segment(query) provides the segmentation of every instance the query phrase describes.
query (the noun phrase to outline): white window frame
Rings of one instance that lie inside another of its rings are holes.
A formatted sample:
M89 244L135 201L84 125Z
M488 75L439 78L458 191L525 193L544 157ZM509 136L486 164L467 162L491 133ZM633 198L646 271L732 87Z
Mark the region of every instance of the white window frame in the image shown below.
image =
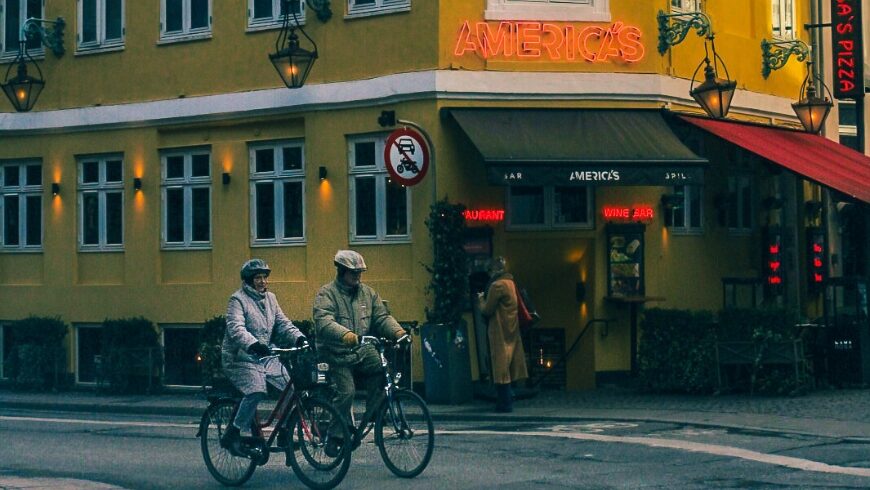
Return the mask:
M513 186L507 186L505 193L505 197L507 204L507 209L505 223L505 229L509 231L536 230L561 230L570 229L574 230L593 229L595 225L594 206L594 187L590 186L585 186L587 190L587 221L583 223L557 223L555 218L556 212L556 187L569 187L567 186L557 186L549 185L547 186L521 186L528 187L543 188L544 219L543 223L524 224L514 224L512 221L513 211L513 202L512 198Z
M46 177L42 174L40 185L21 185L22 180L26 179L26 167L30 165L39 164L41 175L44 171L42 161L37 159L26 160L0 161L0 250L8 252L41 252L43 248L45 229L45 205L43 197L43 191ZM17 195L19 199L18 228L19 243L15 245L7 245L5 233L5 196ZM40 204L40 240L38 245L27 245L27 225L28 197L38 196ZM19 166L19 186L5 186L5 170L12 166Z
M272 17L254 18L255 7L254 9L255 0L248 0L247 17L247 31L255 31L279 28L282 27L283 19L280 8L283 0L271 0L272 6ZM299 25L305 25L306 21L306 13L307 9L305 0L296 0L299 10L295 18ZM293 24L294 20L291 10L289 21Z
M535 20L568 21L608 22L612 19L608 0L487 0L484 14L485 20Z
M306 243L306 232L305 151L303 139L267 142L249 143L250 181L250 226L251 246L300 245ZM257 213L256 184L265 182L274 183L274 216L275 238L261 239L256 237L257 225ZM300 183L302 191L301 197L302 203L302 235L298 237L284 237L284 188L283 184L288 182ZM274 152L274 167L272 172L256 172L256 151L271 148ZM290 147L299 148L301 152L301 168L294 170L283 170L283 149Z
M114 51L123 49L125 44L126 28L125 13L126 15L126 4L125 0L120 0L121 15L120 38L116 39L106 39L107 31L106 4L107 0L77 0L78 20L77 24L78 28L76 40L77 41L76 54ZM84 30L84 2L91 1L96 2L96 41L83 42Z
M730 200L726 212L726 225L730 233L736 235L746 235L750 234L754 226L754 211L755 207L753 201L754 196L752 179L750 175L745 174L729 175L727 179L728 187L728 196L734 198L736 226L732 226L732 208ZM749 208L749 222L745 224L743 217L748 206ZM746 195L746 200L741 197ZM748 189L748 192L741 192Z
M0 63L14 60L18 53L20 47L17 43L13 46L8 46L4 45L5 39L6 14L8 11L7 4L10 2L16 2L20 3L18 28L19 32L18 38L20 39L20 31L21 25L25 22L28 17L32 17L45 18L45 0L41 0L41 12L35 16L28 16L26 10L27 4L27 0L0 0ZM42 59L46 53L43 45L40 42L39 45L28 46L27 53L35 59Z
M161 248L166 249L211 249L214 232L212 214L213 206L212 169L213 161L211 147L194 147L160 150L161 168ZM193 209L192 194L193 189L204 189L209 190L209 239L205 241L194 241L192 237L193 233ZM183 189L183 231L184 239L180 242L168 242L168 215L167 189ZM209 176L192 176L192 156L206 153L209 157ZM167 178L167 157L184 156L184 175L180 178Z
M683 12L698 12L702 11L702 0L670 0L670 5L671 11L676 13Z
M124 163L123 154L116 153L99 155L77 157L78 177L78 190L77 195L78 211L78 245L80 251L124 251L124 214L125 204L124 181ZM98 198L98 244L84 244L84 238L85 207L84 202L85 194L97 193ZM108 211L106 194L120 194L121 218L121 243L107 243L108 237L107 221ZM108 161L121 161L121 181L108 182L106 175L106 165ZM84 183L84 163L97 162L99 170L97 183Z
M771 31L775 39L783 39L788 40L795 39L795 5L794 0L771 0L771 12L772 18ZM786 31L788 22L789 13L791 18L791 29ZM781 33L777 34L774 29L778 23Z
M167 13L166 4L166 0L160 0L160 37L158 44L188 41L192 40L212 38L213 12L213 0L208 0L208 26L192 29L191 27L191 0L182 0L182 29L179 33L175 31L169 32L166 31L167 22L166 17Z
M704 231L704 199L703 186L697 185L685 185L683 186L677 186L682 188L682 201L679 205L669 210L665 210L666 213L671 213L672 216L681 213L683 217L683 226L668 225L667 228L675 235L701 235ZM697 199L699 203L698 216L697 215L698 226L693 226L692 221L696 217L691 205L692 199ZM673 191L674 195L680 195L680 190L674 186Z
M390 178L385 166L384 157L385 142L388 135L384 134L348 137L349 199L349 240L351 244L386 243L410 243L412 239L412 191L411 187L406 187L406 214L407 234L401 235L388 235L386 228L386 188L386 182ZM356 180L361 177L375 177L376 235L356 235ZM371 167L358 168L353 164L356 160L355 151L356 143L374 142L375 166Z
M368 16L410 11L411 9L411 0L374 0L374 4L360 4L360 0L347 0L347 13L345 18L363 17Z

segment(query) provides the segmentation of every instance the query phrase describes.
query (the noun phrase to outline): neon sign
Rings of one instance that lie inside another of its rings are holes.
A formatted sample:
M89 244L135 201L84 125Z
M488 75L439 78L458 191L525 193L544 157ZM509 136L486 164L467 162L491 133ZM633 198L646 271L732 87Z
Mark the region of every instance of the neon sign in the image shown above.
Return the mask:
M492 209L494 210L482 209L478 210L474 209L468 209L463 212L466 221L503 221L505 212L504 210Z
M769 229L766 234L765 243L765 272L768 289L772 294L780 294L782 289L783 282L782 253L781 234L778 229Z
M454 51L455 56L462 56L469 52L474 52L485 59L498 57L507 59L530 60L546 57L552 60L584 60L590 62L622 61L630 63L640 61L644 55L644 47L641 41L642 34L639 28L618 22L606 27L598 26L578 26L571 24L562 24L521 21L504 21L496 25L485 22L472 23L465 21L460 29Z
M654 210L651 206L645 205L632 207L614 206L603 206L602 213L605 219L609 221L618 221L649 222L654 218Z
M815 227L807 229L808 237L808 258L809 288L813 291L819 292L826 278L827 273L825 265L826 260L825 234L823 229Z
M832 43L833 57L835 61L833 69L834 81L834 97L838 99L856 99L864 96L863 59L862 18L861 0L831 0L832 24Z

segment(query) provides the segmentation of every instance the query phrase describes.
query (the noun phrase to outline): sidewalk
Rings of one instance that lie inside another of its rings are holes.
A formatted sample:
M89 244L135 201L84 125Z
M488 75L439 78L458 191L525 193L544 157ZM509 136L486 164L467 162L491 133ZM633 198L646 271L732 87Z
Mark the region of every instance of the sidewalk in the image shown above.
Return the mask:
M798 397L770 397L741 395L701 396L648 394L626 388L605 387L584 392L542 391L532 398L516 401L514 413L502 414L493 412L491 402L476 400L460 405L429 405L435 422L456 421L497 421L512 420L527 422L549 421L565 423L598 420L657 421L748 430L781 432L837 438L855 442L870 443L870 389L822 390ZM55 410L100 413L148 414L199 417L208 403L201 392L168 393L157 395L109 395L80 391L56 393L23 393L0 388L0 409Z

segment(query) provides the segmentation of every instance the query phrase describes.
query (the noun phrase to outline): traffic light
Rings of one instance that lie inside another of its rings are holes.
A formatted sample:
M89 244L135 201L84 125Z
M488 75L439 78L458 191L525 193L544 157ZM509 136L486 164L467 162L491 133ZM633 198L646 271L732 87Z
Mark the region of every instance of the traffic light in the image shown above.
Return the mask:
M764 261L765 283L770 294L775 295L781 294L783 285L784 275L782 260L782 235L780 229L771 227L766 230L764 242Z
M808 287L811 292L820 292L827 278L826 255L826 237L823 229L816 227L807 228L807 241L808 251L807 255L808 275Z

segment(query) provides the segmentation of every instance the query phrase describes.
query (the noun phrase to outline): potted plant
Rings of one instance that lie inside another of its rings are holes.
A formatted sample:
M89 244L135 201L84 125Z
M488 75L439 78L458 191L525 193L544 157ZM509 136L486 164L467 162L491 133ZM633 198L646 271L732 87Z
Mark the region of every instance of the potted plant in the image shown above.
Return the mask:
M467 305L468 271L467 257L463 247L463 236L465 228L464 205L452 204L446 198L433 204L426 222L433 248L433 263L425 266L431 277L427 290L433 297L432 306L426 308L427 321L421 329L422 350L427 401L434 403L461 403L472 399L472 390L467 327L461 316Z

